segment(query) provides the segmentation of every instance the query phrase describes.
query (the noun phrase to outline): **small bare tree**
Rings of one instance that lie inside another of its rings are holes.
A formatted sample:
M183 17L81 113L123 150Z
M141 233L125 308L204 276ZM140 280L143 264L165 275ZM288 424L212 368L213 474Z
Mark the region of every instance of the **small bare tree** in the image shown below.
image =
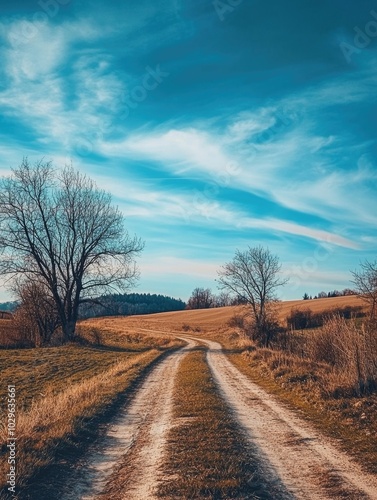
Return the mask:
M111 195L97 188L93 181L69 167L60 172L54 171L51 162L39 161L33 168L25 158L20 167L13 170L13 175L2 179L0 185L0 273L13 280L22 278L24 282L38 283L47 289L57 311L64 341L74 339L80 304L108 291L124 290L136 279L138 274L133 258L142 250L143 244L137 237L130 238L124 226L124 218L118 208L111 205Z
M210 289L199 288L195 288L192 293L191 297L190 297L187 305L188 309L204 309L212 307L214 304L214 298Z
M371 319L375 319L377 315L377 261L373 262L366 261L360 264L360 270L352 272L353 279L352 281L356 286L356 290L357 294L369 304L370 310L370 315Z
M20 302L15 314L15 320L17 327L22 339L28 339L36 347L47 345L50 341L52 336L60 325L59 317L55 302L51 296L47 287L39 282L28 281L16 283L15 290Z
M232 300L231 296L226 292L224 291L219 294L220 295L214 296L214 301L215 307L226 307L231 305L232 304Z
M254 339L260 342L265 346L269 345L277 323L271 315L268 305L277 300L275 294L277 288L286 284L288 280L279 276L281 269L278 257L271 254L269 250L259 246L251 248L243 252L236 250L235 256L231 262L225 264L219 272L218 286L236 295L241 301L250 305L254 321Z

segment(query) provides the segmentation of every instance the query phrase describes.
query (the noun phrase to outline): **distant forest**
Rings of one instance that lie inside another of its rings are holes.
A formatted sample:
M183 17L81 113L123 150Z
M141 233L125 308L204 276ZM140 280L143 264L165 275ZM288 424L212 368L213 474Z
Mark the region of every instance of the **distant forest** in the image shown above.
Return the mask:
M177 299L167 296L156 294L134 293L128 294L117 294L109 295L97 298L93 303L84 304L80 306L80 318L87 318L100 316L127 315L147 314L172 311L184 310L187 304L180 299ZM13 311L17 308L18 302L7 302L5 303L0 303L0 311Z
M101 297L93 303L80 305L80 317L85 318L101 316L126 315L130 315L147 314L172 311L184 310L187 304L180 299L176 299L168 296L153 294L129 293L131 294L117 294Z
M0 303L0 311L7 311L12 312L16 309L18 304L16 301L14 301L10 302Z

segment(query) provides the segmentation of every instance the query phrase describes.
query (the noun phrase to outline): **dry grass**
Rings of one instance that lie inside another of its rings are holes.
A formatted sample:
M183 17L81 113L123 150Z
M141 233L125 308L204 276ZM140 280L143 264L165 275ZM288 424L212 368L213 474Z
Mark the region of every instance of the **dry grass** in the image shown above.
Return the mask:
M303 310L309 308L314 313L321 313L327 310L342 308L348 306L354 307L361 306L364 310L366 306L365 302L356 295L347 296L308 300L285 301L280 303L278 308L279 318L283 322L293 309Z
M232 306L221 308L179 311L138 316L99 318L88 320L85 324L115 332L132 332L137 331L145 333L161 333L171 335L175 333L194 332L196 336L216 336L226 341L227 337L233 330L238 332L237 328L230 328L229 323L235 315L241 316L248 313L248 308L244 306ZM350 306L361 306L365 308L365 303L355 295L342 297L319 299L307 301L301 300L281 302L277 304L277 312L280 320L283 324L292 309L305 309L309 307L316 313L322 311Z
M105 372L86 380L73 384L58 394L50 394L33 403L27 411L17 411L17 459L18 487L22 487L32 475L53 462L57 450L68 440L78 432L80 425L80 421L89 419L106 407L118 393L126 389L134 377L138 375L142 369L154 360L159 353L153 350L152 351L136 355L125 361L121 361ZM3 452L6 445L7 432L4 427L0 431L0 442ZM1 477L5 477L4 471L2 467Z
M266 483L255 459L245 443L243 435L236 426L228 408L219 394L205 359L205 349L198 348L188 354L182 362L176 380L174 400L174 412L175 424L168 434L168 449L169 455L164 467L165 480L158 490L160 498L189 499L203 498L212 499L254 499L273 498L273 487Z
M354 320L348 320L336 315L327 320L322 328L307 338L305 346L309 359L326 362L333 368L331 377L329 377L327 390L328 396L349 396L366 394L375 391L377 384L377 326L366 322L360 325Z
M15 384L17 393L17 486L22 488L29 481L48 466L52 465L64 455L66 448L72 455L72 446L77 454L85 443L79 441L82 431L90 429L91 439L96 435L94 427L100 424L101 418L116 402L120 394L128 390L141 375L145 369L166 351L179 344L168 338L144 336L136 333L119 338L111 332L94 332L92 328L86 326L81 328L81 342L88 345L73 344L60 347L40 349L14 349L0 350L0 360L2 367L0 388L2 398L9 384ZM0 467L1 487L3 487L8 469L6 462L6 432L4 418L0 430ZM91 346L90 343L96 343L100 335L101 345Z

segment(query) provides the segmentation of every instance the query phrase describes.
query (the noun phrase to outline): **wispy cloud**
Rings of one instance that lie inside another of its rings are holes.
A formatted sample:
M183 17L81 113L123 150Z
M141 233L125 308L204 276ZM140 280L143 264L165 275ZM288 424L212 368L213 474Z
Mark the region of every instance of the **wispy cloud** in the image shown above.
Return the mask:
M131 217L146 218L151 221L158 220L162 224L176 224L180 222L183 226L188 223L230 231L254 228L261 229L277 234L283 233L302 237L329 244L352 249L360 248L357 243L333 232L315 229L302 225L279 219L258 217L251 217L243 210L238 208L235 203L220 203L208 200L208 203L197 204L195 198L187 194L174 193L162 190L158 191L143 189L141 185L128 182L128 189L126 193L122 186L111 178L95 176L99 185L111 192L119 201L119 206L123 209L126 216Z

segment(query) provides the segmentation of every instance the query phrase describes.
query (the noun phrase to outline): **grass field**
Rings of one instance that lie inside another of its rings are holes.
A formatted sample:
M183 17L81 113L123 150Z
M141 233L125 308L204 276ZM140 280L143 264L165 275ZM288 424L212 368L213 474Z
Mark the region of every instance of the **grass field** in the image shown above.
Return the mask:
M135 328L155 329L159 331L168 332L175 331L180 332L185 331L185 326L190 328L187 331L205 332L218 331L218 329L228 328L227 324L234 315L241 314L247 311L247 307L241 306L231 306L222 308L179 311L140 316L105 318L101 318L94 320L88 320L88 324L92 324L98 327L104 325L111 328L115 331L125 329L131 332ZM282 323L293 309L304 309L309 308L314 312L320 312L325 310L348 306L361 306L365 307L365 303L361 299L356 296L339 297L320 299L306 301L302 300L286 301L278 303L277 308L279 318Z

